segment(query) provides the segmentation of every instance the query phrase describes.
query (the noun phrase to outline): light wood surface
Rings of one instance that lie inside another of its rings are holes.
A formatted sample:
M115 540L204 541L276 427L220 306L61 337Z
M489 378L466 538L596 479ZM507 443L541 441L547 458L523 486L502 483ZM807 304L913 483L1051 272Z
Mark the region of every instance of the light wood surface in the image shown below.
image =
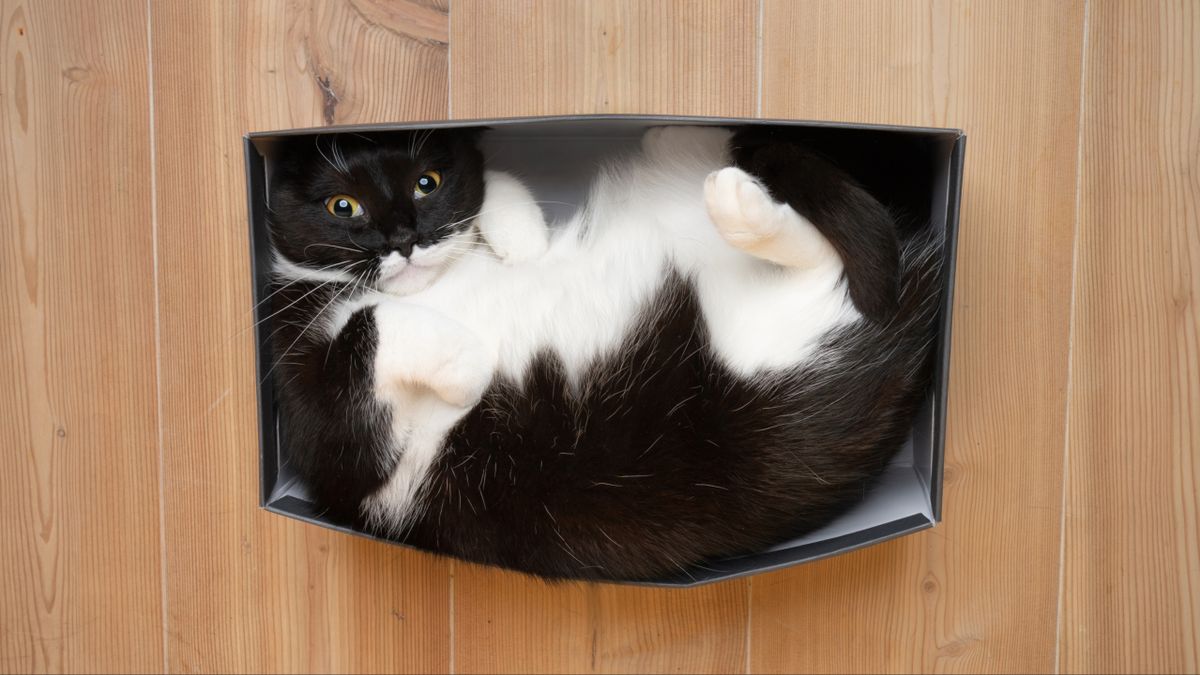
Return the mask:
M450 42L456 46L451 67L451 109L455 117L648 112L754 116L756 101L755 58L756 2L703 4L681 1L648 3L529 3L455 2ZM524 577L475 566L455 564L455 663L462 672L732 672L746 667L748 607L747 582L739 581L684 592L577 585L548 586ZM510 48L515 34L526 49Z
M540 114L637 113L750 116L756 113L757 81L757 0L736 0L719 2L611 0L588 2L455 0L452 13L451 112L457 118L489 118Z
M1061 668L1065 672L1197 672L1200 668L1200 336L1200 50L1200 5L1185 1L1162 6L1151 3L1097 3L1089 9L1085 79L1070 420L1062 596Z
M446 564L433 558L307 526L259 511L255 387L242 134L252 130L446 116L446 13L414 5L407 8L425 23L406 28L405 17L381 3L292 5L281 2L242 6L213 2L169 2L152 6L159 287L160 294L166 568L169 615L168 657L171 671L332 671L425 672L449 669L449 578Z
M398 0L16 2L0 0L0 138L1 408L0 672L137 671L677 672L920 671L1195 672L1200 665L1200 416L1199 272L1200 10L1195 3L980 1L511 2ZM687 591L550 584L335 534L258 510L252 334L241 137L246 131L340 123L588 112L750 115L959 126L969 134L956 298L944 523L932 531L793 570Z
M11 671L156 670L164 665L156 396L154 250L151 227L152 174L150 164L145 3L132 0L96 5L1 2L0 136L0 274L0 417L0 539L0 669Z
M871 550L754 580L751 669L755 672L934 671L1045 672L1054 666L1063 452L1083 3L848 3L832 0L818 3L767 2L764 18L764 115L959 127L968 135L960 231L951 374L943 524L936 529ZM873 646L863 646L862 626L873 626ZM795 39L801 33L819 36L815 41Z

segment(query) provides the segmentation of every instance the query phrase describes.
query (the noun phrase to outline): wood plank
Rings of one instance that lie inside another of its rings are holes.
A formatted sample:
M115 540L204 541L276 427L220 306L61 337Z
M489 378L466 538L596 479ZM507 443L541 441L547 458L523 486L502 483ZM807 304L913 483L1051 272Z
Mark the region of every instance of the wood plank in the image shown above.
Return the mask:
M955 311L944 510L945 522L934 530L868 550L754 580L752 597L752 672L840 671L1049 671L1054 665L1062 477L1083 9L1081 2L889 3L767 0L764 9L763 116L862 121L962 127L968 138Z
M733 581L695 589L665 590L598 584L563 583L549 584L520 575L471 564L455 563L455 635L456 671L464 673L557 673L744 672L747 596L745 582Z
M130 0L98 4L66 2L0 2L0 128L0 275L0 409L5 410L0 435L4 469L0 477L0 672L157 671L163 667L154 305L145 2Z
M170 668L174 671L245 672L389 671L428 672L449 668L449 578L446 564L431 557L331 532L259 511L255 388L241 135L250 130L444 117L447 109L445 7L358 0L351 2L254 3L164 2L152 6L162 361Z
M1200 667L1200 389L1200 176L1197 172L1200 142L1200 8L1194 2L1134 3L1095 2L1089 8L1083 122L1082 169L1071 392L1061 649L1062 672L1196 672Z
M494 3L460 0L452 5L452 111L455 118L486 118L521 115L635 112L708 115L753 115L756 107L755 40L757 2L714 3L610 1L579 3L545 2ZM656 590L582 584L548 585L525 577L482 567L455 563L455 665L458 672L733 672L745 669L747 583L739 581L685 591Z
M754 116L757 102L755 33L758 9L757 0L705 3L672 0L652 3L629 0L566 2L528 0L500 3L483 0L456 0L451 15L454 47L452 62L452 114L461 119L554 114L629 113Z

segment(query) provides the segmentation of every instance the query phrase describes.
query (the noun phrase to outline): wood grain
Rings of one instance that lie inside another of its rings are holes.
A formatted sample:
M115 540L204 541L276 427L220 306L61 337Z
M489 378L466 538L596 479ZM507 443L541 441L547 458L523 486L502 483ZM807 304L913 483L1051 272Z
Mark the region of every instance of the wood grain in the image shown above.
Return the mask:
M154 671L163 668L153 275L145 3L135 0L96 5L67 2L0 2L0 49L4 63L0 76L0 269L4 279L0 295L0 446L4 467L0 478L0 672Z
M458 119L565 113L640 112L753 116L756 103L755 54L756 2L709 3L671 2L642 3L603 1L494 3L455 1L452 13L452 112ZM525 577L471 565L456 564L454 585L455 665L458 672L732 672L745 670L747 587L741 580L684 592L581 584L549 585Z
M1200 319L1200 194L1195 165L1200 153L1200 11L1190 2L1088 2L1076 3L766 0L760 2L492 2L433 0L271 0L241 4L163 0L88 2L0 0L0 275L0 409L5 471L0 473L0 672L159 671L378 671L541 672L935 671L1194 672L1200 667ZM554 584L341 536L258 510L253 358L241 140L244 131L358 122L510 115L606 112L751 115L769 116L960 126L969 134L952 375L944 525L932 531L798 569L687 591Z
M594 584L548 584L520 575L463 563L455 563L455 634L456 672L466 673L558 673L741 672L745 669L746 589L744 582L729 582L697 589L665 590Z
M327 531L259 510L255 388L242 135L251 130L445 117L446 108L446 15L434 6L359 1L339 3L254 3L162 2L152 7L161 333L170 668L174 671L240 672L329 671L429 672L449 668L449 580L446 564L428 556Z
M756 672L835 671L1049 671L1054 665L1065 397L1067 378L1083 3L994 2L958 3L789 2L768 0L764 8L763 115L961 127L968 135L955 308L943 525L934 530L868 550L753 581L750 669Z
M451 111L456 118L489 118L528 115L604 113L640 113L753 116L756 109L756 27L758 4L756 0L717 2L606 0L582 2L455 0L451 14L453 41Z
M1071 401L1062 608L1061 667L1062 672L1196 672L1200 667L1200 343L1200 176L1200 47L1200 8L1193 2L1151 3L1096 3L1089 8Z

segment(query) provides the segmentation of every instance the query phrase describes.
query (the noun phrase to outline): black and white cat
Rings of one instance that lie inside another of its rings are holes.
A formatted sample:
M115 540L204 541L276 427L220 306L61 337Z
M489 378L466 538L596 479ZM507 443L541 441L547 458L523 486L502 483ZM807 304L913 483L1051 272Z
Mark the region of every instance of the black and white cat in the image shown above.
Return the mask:
M940 242L928 229L902 235L886 209L843 171L799 144L773 141L752 130L667 126L647 130L638 153L603 169L578 214L549 228L531 192L514 176L487 170L473 132L461 130L311 137L283 148L270 188L269 222L275 250L274 339L283 442L318 505L338 519L444 553L553 578L647 578L672 574L705 561L760 550L824 524L861 498L902 444L927 386L939 293Z

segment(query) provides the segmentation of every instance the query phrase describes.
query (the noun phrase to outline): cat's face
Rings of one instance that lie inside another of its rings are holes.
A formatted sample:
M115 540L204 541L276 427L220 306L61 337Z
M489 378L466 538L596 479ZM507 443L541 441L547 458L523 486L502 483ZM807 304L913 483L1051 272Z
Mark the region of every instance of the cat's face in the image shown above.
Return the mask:
M353 134L327 135L290 141L280 154L270 191L268 220L275 247L286 261L300 268L298 273L324 279L335 278L397 294L410 294L426 287L467 250L473 238L472 221L479 211L484 196L483 163L473 132L446 130L363 135Z

